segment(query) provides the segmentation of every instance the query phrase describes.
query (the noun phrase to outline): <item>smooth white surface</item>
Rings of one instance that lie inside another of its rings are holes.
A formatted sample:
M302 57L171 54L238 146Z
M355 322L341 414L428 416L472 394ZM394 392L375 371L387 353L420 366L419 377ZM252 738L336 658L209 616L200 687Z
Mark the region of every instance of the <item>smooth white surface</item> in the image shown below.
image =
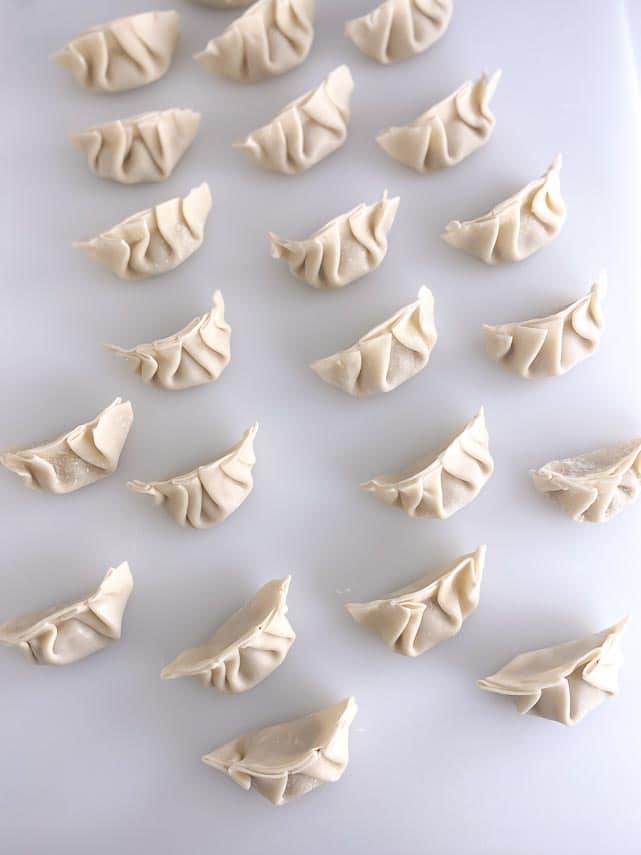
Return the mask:
M1 352L4 386L0 446L40 441L87 419L119 394L132 400L136 418L116 475L67 497L28 492L10 472L0 472L2 559L0 620L93 590L107 567L128 559L135 581L121 642L75 666L31 668L11 649L0 649L2 772L0 777L1 855L214 852L238 855L431 853L442 855L639 852L639 770L641 762L641 580L637 559L641 502L604 526L577 525L533 490L527 468L641 433L638 98L630 37L623 2L457 0L449 32L423 57L387 68L375 65L342 36L343 22L370 9L372 0L321 0L310 59L289 75L248 88L207 74L190 57L235 15L177 1L183 33L171 71L155 85L113 97L86 93L46 57L86 26L145 8L129 0L13 3L1 9L4 54ZM200 756L242 732L316 710L353 693L361 708L352 730L350 767L341 781L279 810L203 765ZM474 680L492 673L517 653L603 629L628 612L633 616L623 644L622 692L573 729L517 715L509 701L478 691ZM292 572L289 607L297 639L286 661L264 684L241 696L221 696L190 681L162 682L158 673L182 648L199 643L265 580ZM457 637L414 661L395 655L342 611L344 601L373 599L485 542L489 545L480 605ZM123 283L69 247L141 208L189 190L203 180L211 182L214 204L203 248L174 273L143 283ZM497 470L478 500L448 521L415 520L372 499L357 484L445 444L484 403ZM343 347L411 299L422 282L434 290L439 340L426 371L387 396L352 400L316 378L307 363ZM304 175L289 177L261 172L230 146L344 61L350 65L356 82L350 137L341 151ZM387 258L377 272L339 292L307 289L269 256L268 231L300 238L360 201L374 201L385 187L402 199ZM484 354L481 325L546 314L577 298L604 265L609 275L605 332L598 353L564 377L529 382L501 369ZM493 269L449 248L438 236L448 219L474 217L541 173L557 151L563 151L567 224L553 244L522 264ZM491 143L458 167L422 177L390 160L374 142L379 129L411 119L485 67L505 70L493 104L498 123ZM190 150L166 183L125 187L93 177L66 134L101 121L176 105L203 111L203 127ZM255 493L217 530L186 531L125 487L127 478L157 479L216 457L257 419ZM232 332L232 362L216 384L173 393L146 386L99 342L129 346L174 332L208 307L212 289L221 287Z

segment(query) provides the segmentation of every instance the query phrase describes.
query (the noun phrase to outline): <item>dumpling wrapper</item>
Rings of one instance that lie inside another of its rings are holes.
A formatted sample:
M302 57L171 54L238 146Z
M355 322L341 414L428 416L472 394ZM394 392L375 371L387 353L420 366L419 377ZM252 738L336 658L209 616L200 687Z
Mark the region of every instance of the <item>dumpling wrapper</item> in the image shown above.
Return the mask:
M479 412L451 442L439 456L425 467L420 462L411 467L407 473L380 476L362 484L363 488L388 505L396 505L411 517L446 519L473 501L492 475L494 465L489 448L489 437L485 423L484 412L482 407Z
M164 680L187 676L196 677L205 688L211 686L227 693L239 693L249 690L267 678L284 660L296 636L286 616L287 608L286 599L291 579L288 575L282 579L272 580L262 587L250 601L222 624L209 639L199 646L185 650L172 662L163 668L161 676Z
M130 401L123 402L119 397L90 422L79 425L55 439L37 446L8 450L0 454L0 463L18 475L27 487L44 490L56 494L70 493L104 478L115 472L133 420L133 410Z
M427 365L433 348L437 340L437 333L434 318L434 299L431 291L423 285L419 291L418 298L415 302L403 307L390 318L371 330L349 348L311 364L311 368L326 382L353 396L364 396L390 391L413 377Z
M336 782L342 777L349 760L348 746L349 728L358 710L354 698L349 697L339 703L308 716L261 729L238 737L202 757L203 762L229 775L233 781L247 791L252 787L276 806L280 806L308 793L322 784Z
M79 601L68 605L45 609L19 617L0 626L0 644L18 647L33 664L64 665L75 662L101 650L121 637L123 615L134 584L127 561L108 571L102 583L94 593Z
M619 690L618 673L623 661L620 646L620 640L629 618L625 618L609 628L583 639L522 654L516 657L494 675L478 681L478 688L513 697L519 712L546 718L568 726L578 723L590 712Z
M475 552L455 559L435 580L432 574L428 574L378 600L364 603L348 603L345 608L354 620L377 633L394 652L407 656L416 657L457 634L466 618L478 605L486 550L486 546L479 546Z

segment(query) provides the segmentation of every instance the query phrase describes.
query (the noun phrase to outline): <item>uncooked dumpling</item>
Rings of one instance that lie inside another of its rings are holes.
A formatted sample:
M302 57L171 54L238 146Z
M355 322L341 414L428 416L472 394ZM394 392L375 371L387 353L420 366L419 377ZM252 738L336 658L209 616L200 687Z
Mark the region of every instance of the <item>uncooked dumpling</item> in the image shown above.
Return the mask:
M79 601L68 605L45 609L19 617L0 626L0 643L17 647L35 664L63 665L75 662L103 649L114 641L120 639L124 612L133 587L133 581L127 561L109 570L100 586L94 593Z
M252 787L275 805L280 806L308 793L322 784L339 781L346 768L349 758L348 748L349 728L358 710L355 699L350 697L332 706L307 716L258 730L238 737L202 757L203 762L230 776L234 782L247 791Z
M491 677L477 681L480 688L513 698L518 711L545 718L567 725L576 724L596 707L619 691L618 673L623 661L620 647L622 634L627 622L626 618L609 628L583 639L519 655Z
M427 287L421 287L417 301L402 308L390 318L370 331L349 348L313 363L311 367L322 379L351 395L362 396L391 391L418 373L427 365L432 350L437 340L437 333L434 318L434 301L432 293Z
M211 686L228 693L239 693L251 689L271 674L284 660L295 639L295 633L288 620L286 599L291 577L270 581L259 590L250 602L236 612L219 627L211 637L200 646L183 651L176 659L161 671L162 679L172 679L185 676L196 677L205 688Z
M414 657L426 652L439 643L450 638L458 633L464 621L478 606L486 547L481 545L475 552L455 559L437 578L431 573L380 599L364 603L347 603L346 609L355 621L362 624L377 633L393 651L407 656Z

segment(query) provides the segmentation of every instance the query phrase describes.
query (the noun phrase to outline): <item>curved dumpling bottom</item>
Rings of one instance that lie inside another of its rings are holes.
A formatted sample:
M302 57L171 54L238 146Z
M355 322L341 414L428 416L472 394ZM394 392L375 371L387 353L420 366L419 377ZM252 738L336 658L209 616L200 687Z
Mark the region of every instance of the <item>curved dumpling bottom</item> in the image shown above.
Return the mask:
M116 398L111 404L90 422L79 425L55 439L37 446L5 451L0 454L0 463L18 475L27 487L44 490L56 494L69 493L91 484L115 472L133 420L133 410L130 402Z
M179 16L174 10L160 12L154 11L116 19L104 24L97 25L73 38L65 47L51 56L54 61L71 71L78 83L96 93L119 92L148 84L162 77L170 66L179 36Z
M387 64L412 57L426 50L444 34L449 24L452 12L452 0L386 0L368 14L347 22L345 26L345 35L365 54L383 64Z
M150 208L137 212L93 239L75 242L72 246L83 250L92 258L109 269L121 279L132 281L141 280L171 271L184 262L202 245L206 223L211 209L212 201L209 186L206 182L191 190L187 196L174 198Z
M233 781L247 791L252 787L278 807L308 793L322 784L337 782L346 770L349 758L348 748L349 728L358 710L355 699L350 697L337 704L307 716L279 724L240 736L202 757L203 762L229 775Z
M298 279L316 288L322 289L343 287L377 269L385 257L388 246L387 238L394 221L400 197L389 199L386 190L378 202L368 205L362 203L350 211L331 220L311 236L303 240L285 240L269 232L272 257L286 260L293 275Z
M437 341L437 334L434 318L434 300L431 291L424 286L420 288L417 301L402 308L390 318L371 330L349 348L311 364L311 368L326 382L355 397L391 391L417 374L428 364L431 352Z
M258 0L218 36L210 40L202 52L194 54L194 58L209 72L218 73L237 81L245 83L255 82L285 73L302 63L309 53L314 37L315 0Z
M187 473L174 476L167 480L151 482L131 481L126 485L136 492L149 496L156 505L164 505L167 512L181 526L202 529L209 528L223 521L245 501L253 489L252 470L256 460L253 448L253 442L258 428L256 424L245 432L240 441L221 457L210 463L202 465Z
M313 166L340 148L346 140L351 113L350 102L354 84L349 67L342 65L333 70L321 84L288 104L266 125L251 132L243 143L234 143L234 147L245 151L258 167L286 174L297 174Z
M19 617L0 626L0 643L17 647L35 664L66 665L84 658L102 649L121 637L123 615L134 584L127 561L108 571L103 581L94 593L81 600L68 605L45 609Z
M174 168L192 143L200 125L201 115L190 109L173 109L157 111L92 126L83 131L71 134L71 141L86 155L89 167L93 173L103 178L126 184L163 181L171 175Z
M213 294L213 306L210 311L192 321L179 332L166 338L139 345L129 350L112 345L105 345L108 349L124 357L143 381L170 390L181 390L217 380L230 361L230 350L231 328L224 318L224 302L220 290Z
M599 345L604 322L601 303L606 291L606 276L604 271L588 294L553 315L527 321L483 327L486 349L491 358L523 377L528 378L559 376L567 372L593 354Z
M583 639L518 655L493 676L477 681L481 689L513 697L518 711L553 720L565 725L576 724L597 706L619 691L618 672L623 662L620 647L621 639L628 617L609 628Z
M500 69L490 77L485 71L478 81L467 81L452 94L426 111L408 125L383 129L376 137L377 143L389 156L420 173L430 172L457 164L484 145L491 137L496 121L490 109L490 101L497 87L501 74Z
M606 522L619 513L628 505L636 501L641 491L641 438L636 438L573 457L549 462L539 469L529 471L536 489L550 498L576 521Z
M203 645L184 651L161 671L162 679L173 679L185 676L195 677L206 687L212 686L224 692L237 693L249 690L264 680L282 663L295 639L295 633L286 616L287 608L286 600L291 577L270 581L257 592L251 601L225 621Z
M411 517L446 519L473 501L492 475L494 464L489 448L489 437L485 423L484 412L482 407L479 412L451 442L437 458L425 467L420 463L410 467L408 473L381 476L360 485L366 490L387 504L398 506Z
M557 156L544 175L498 205L489 212L475 219L461 222L457 220L449 222L441 237L452 246L478 258L489 265L523 260L541 249L556 237L563 225L566 215L566 208L560 189L561 154Z
M428 574L378 600L364 603L348 603L345 607L353 619L377 633L393 651L411 657L416 657L457 634L465 620L478 605L485 558L486 546L479 546L475 552L456 558L435 580L432 574Z

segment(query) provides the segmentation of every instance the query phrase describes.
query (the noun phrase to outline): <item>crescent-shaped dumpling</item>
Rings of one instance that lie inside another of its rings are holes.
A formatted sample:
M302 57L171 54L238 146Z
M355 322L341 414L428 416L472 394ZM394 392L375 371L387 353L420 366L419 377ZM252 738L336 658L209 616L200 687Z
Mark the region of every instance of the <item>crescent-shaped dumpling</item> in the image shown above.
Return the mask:
M457 164L484 145L492 135L496 120L489 106L501 75L500 69L490 77L486 72L476 82L468 81L447 98L433 106L409 124L404 126L387 128L381 131L376 138L379 145L389 156L420 173L430 172Z
M315 0L258 0L218 36L210 40L203 51L193 56L208 72L218 73L240 82L249 83L258 81L285 73L302 63L309 53L314 37Z
M126 485L136 492L149 496L156 505L163 505L168 514L181 526L202 529L209 528L223 521L243 504L253 489L252 471L256 460L252 444L259 426L256 424L245 432L241 440L221 457L210 463L202 465L187 473L173 476L167 480L151 482L131 481Z
M127 561L115 568L111 568L96 591L82 600L66 605L45 609L19 617L0 626L0 643L19 648L33 664L64 665L75 662L101 650L121 637L123 615L134 584Z
M71 140L86 156L90 170L100 177L126 184L163 181L171 175L174 168L193 141L200 125L201 115L190 109L173 109L151 112L128 118L95 125L83 131L71 133Z
M52 440L37 446L8 450L0 454L0 463L8 469L16 473L27 487L44 490L56 494L70 493L104 478L115 472L133 420L133 410L130 402L116 398L110 405L91 421L80 425Z
M96 93L118 92L142 86L154 82L163 76L170 66L179 36L179 15L172 11L155 11L123 17L94 27L76 36L62 49L52 55L51 59L71 71L78 83Z
M483 408L451 442L439 456L425 467L422 462L410 467L407 473L380 476L361 485L366 490L387 504L398 506L411 517L446 519L467 505L476 497L492 475L494 465L489 448L489 437L485 423Z
M254 788L277 807L308 793L322 784L339 781L349 761L348 745L349 729L358 709L354 698L349 697L332 706L307 716L258 730L238 737L202 757L203 762L224 773L245 790Z
M354 85L349 67L343 65L333 70L321 84L288 104L266 125L250 133L243 143L234 143L234 147L245 151L258 167L286 174L297 174L310 168L340 148L346 140L350 115L350 100Z
M364 603L348 603L345 608L355 621L376 632L394 652L411 657L416 657L458 633L464 621L478 605L486 548L480 545L475 552L457 558L436 578L429 574L380 599Z
M529 471L536 489L550 498L575 520L599 523L607 521L637 500L641 491L641 438L636 438L573 457L549 462L539 469Z
M345 26L345 35L365 54L383 64L387 64L412 57L426 50L444 34L448 26L452 12L452 0L386 0L368 14L347 22Z
M623 661L621 650L621 638L628 619L625 618L609 628L583 639L518 655L494 675L478 681L479 688L512 697L519 712L552 720L568 726L576 724L595 708L619 691L618 673Z
M601 302L606 292L606 276L604 271L588 294L553 315L527 321L483 327L486 351L491 358L525 378L549 377L562 375L592 355L599 345L604 323Z
M213 306L210 311L194 319L180 331L166 338L140 345L128 350L112 345L105 345L108 349L126 358L134 370L144 382L156 385L169 390L180 390L217 380L230 360L231 328L224 318L224 302L220 290L213 294Z
M367 333L349 348L313 363L311 367L324 381L354 396L362 396L391 391L421 371L427 364L437 339L434 317L434 299L431 291L424 286L420 288L417 301L402 308L391 317Z
M566 215L566 206L561 194L560 183L561 156L558 155L544 175L498 205L489 212L475 219L461 222L456 220L450 222L441 236L450 245L478 258L487 264L492 265L523 260L544 247L557 236L563 225Z
M299 240L283 239L270 232L272 258L282 258L288 263L290 271L296 278L316 288L327 289L343 287L377 269L385 257L388 246L387 238L394 221L399 203L399 197L388 198L386 190L378 202L370 204L361 203L350 211L334 218L307 239Z
M211 637L200 646L185 650L172 662L163 668L161 676L164 680L187 676L196 677L204 687L214 687L226 693L239 693L251 689L271 674L284 660L295 639L295 633L286 616L287 610L286 600L291 577L270 581L259 590L249 603L235 613L219 627Z
M199 248L203 242L205 227L212 203L209 185L205 183L194 189L185 197L178 197L138 212L92 239L75 242L72 246L84 250L91 258L105 266L121 279L132 281L141 280L171 271L181 264Z

